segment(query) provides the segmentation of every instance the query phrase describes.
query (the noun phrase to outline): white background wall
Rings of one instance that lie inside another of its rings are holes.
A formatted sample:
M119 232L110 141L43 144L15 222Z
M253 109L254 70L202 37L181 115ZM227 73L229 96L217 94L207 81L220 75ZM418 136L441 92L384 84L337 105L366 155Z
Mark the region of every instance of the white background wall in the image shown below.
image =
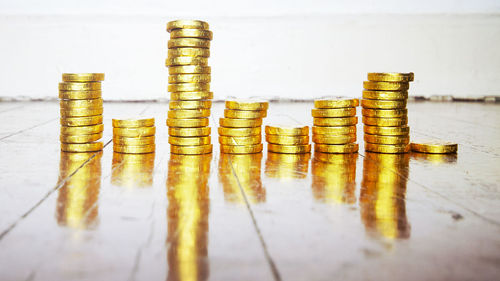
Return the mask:
M500 1L430 1L398 1L394 0L330 1L315 0L303 1L199 1L162 1L158 0L136 1L101 1L97 0L77 1L48 0L44 1L4 1L0 5L0 98L36 98L57 97L57 86L62 72L106 72L103 97L116 100L161 99L169 98L166 89L168 72L164 65L167 49L168 34L165 30L165 22L180 18L207 19L214 34L210 64L213 70L212 88L217 98L259 96L301 99L330 95L359 96L367 71L414 71L416 79L411 88L411 95L449 95L470 97L500 94Z

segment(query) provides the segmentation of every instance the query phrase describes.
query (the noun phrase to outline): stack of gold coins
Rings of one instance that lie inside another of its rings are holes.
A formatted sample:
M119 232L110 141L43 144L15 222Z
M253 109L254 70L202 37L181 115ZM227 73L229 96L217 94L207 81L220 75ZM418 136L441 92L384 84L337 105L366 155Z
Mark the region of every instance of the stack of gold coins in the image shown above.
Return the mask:
M265 128L266 140L268 144L268 152L294 154L309 153L311 150L311 146L309 142L309 127L307 126L292 127L278 126L266 126Z
M312 139L315 144L315 151L325 153L357 153L358 147L356 133L356 126L358 119L356 116L356 108L359 104L359 99L350 99L331 98L327 99L319 99L314 102L315 107L312 111L314 125L312 129L313 135Z
M155 133L156 131L154 118L148 118L144 119L112 119L113 131L113 148L114 152L135 154L142 153L151 153L155 151Z
M167 123L169 130L169 142L171 146L171 153L180 154L204 154L213 152L210 135L209 118L213 95L210 91L211 69L208 65L208 58L210 54L210 43L212 36L208 23L196 20L177 20L167 23L167 30L170 34L170 39L168 43L168 55L165 64L169 69L168 90L170 94L170 99Z
M263 148L261 133L262 119L267 116L268 102L261 100L227 100L225 104L226 108L224 111L224 118L220 118L218 131L219 135L219 141L222 153L241 154L257 153L262 152Z
M64 73L62 76L63 82L59 84L60 112L61 116L60 120L61 128L60 138L62 151L71 152L86 152L101 151L103 147L103 143L98 141L102 138L103 130L103 104L101 88L101 83L104 79L104 73Z
M361 100L364 129L365 151L381 153L405 153L410 151L409 139L409 132L407 112L406 108L408 95L409 83L414 80L414 73L368 73L368 81L364 82L363 100Z

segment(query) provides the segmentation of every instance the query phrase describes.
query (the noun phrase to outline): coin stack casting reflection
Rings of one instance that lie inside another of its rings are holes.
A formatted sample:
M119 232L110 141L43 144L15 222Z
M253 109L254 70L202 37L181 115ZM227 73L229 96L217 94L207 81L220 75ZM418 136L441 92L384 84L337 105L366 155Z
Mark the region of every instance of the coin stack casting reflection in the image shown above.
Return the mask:
M268 144L268 152L281 153L292 154L309 153L311 150L311 146L309 143L309 127L307 126L294 127L276 126L266 126L265 128L266 140Z
M114 152L135 154L142 153L151 153L155 151L155 133L156 131L154 118L149 118L145 119L112 119L113 129L113 148Z

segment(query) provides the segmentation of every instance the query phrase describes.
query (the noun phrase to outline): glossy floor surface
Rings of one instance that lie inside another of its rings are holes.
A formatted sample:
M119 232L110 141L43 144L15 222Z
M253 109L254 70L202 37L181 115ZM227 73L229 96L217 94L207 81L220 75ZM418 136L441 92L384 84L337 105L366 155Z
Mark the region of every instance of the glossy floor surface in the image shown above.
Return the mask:
M461 103L409 103L409 114L412 139L437 138L457 142L459 147L458 155L436 155L414 154L392 155L364 153L362 142L362 124L358 126L359 155L286 155L267 153L235 156L219 154L216 129L224 104L214 104L212 115L214 154L201 156L170 155L165 122L168 105L163 103L105 103L105 148L102 153L76 154L59 152L58 103L0 103L0 280L496 280L500 274L500 105ZM113 154L111 140L111 119L139 114L155 117L157 129L156 153L148 155ZM272 103L265 124L288 122L311 125L311 103Z

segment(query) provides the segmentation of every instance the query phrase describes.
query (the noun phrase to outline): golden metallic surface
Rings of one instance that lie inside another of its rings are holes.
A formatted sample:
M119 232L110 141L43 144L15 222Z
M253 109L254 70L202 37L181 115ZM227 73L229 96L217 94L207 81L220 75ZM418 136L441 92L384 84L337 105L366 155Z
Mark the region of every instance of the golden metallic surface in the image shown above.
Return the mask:
M188 137L209 136L211 132L211 128L209 127L190 128L186 128L168 127L168 132L170 136L187 137Z
M65 82L90 82L103 81L105 76L104 73L63 73L62 76L62 80Z
M407 103L406 100L396 100L392 101L384 100L375 100L363 99L361 102L362 107L367 108L389 109L401 109L406 108Z
M356 134L357 130L356 131L356 126L340 126L332 127L334 126L326 127L321 127L313 126L312 129L313 134L324 135L341 135L352 134Z
M263 148L263 144L261 142L260 144L248 145L226 145L220 144L220 149L222 153L233 154L247 154L258 153L262 152Z
M59 90L62 91L88 91L101 90L101 82L62 82L60 83L59 84Z
M209 74L179 74L175 75L170 75L168 78L168 82L173 84L174 83L206 83L211 82L211 75Z
M244 119L254 119L263 118L267 116L267 111L265 110L255 111L245 110L241 110L225 109L224 112L224 116L225 118Z
M241 128L258 127L262 125L262 120L261 118L253 119L245 119L225 118L220 118L219 121L219 125L222 127L230 127Z
M189 146L183 146L171 145L170 148L170 152L174 154L186 154L190 155L205 154L212 153L213 145L211 144L207 144L209 145Z
M210 48L210 40L201 39L193 38L178 38L176 39L170 39L168 42L168 48L179 48L186 47L205 48Z
M149 126L151 127L128 127L124 128L116 127L113 128L113 137L137 137L154 136L157 129L153 126Z
M211 144L211 138L210 136L198 137L181 137L169 136L168 141L169 144L180 146L189 146L206 145Z
M61 143L61 150L67 152L90 152L101 151L103 148L103 143L101 142L92 142L90 143Z
M429 141L431 142L417 143L412 142L411 145L411 150L417 152L435 154L446 154L457 153L458 148L458 144L449 142L437 141Z
M284 135L278 135L266 134L265 138L268 143L284 145L302 145L309 144L309 136L307 135L288 136Z
M102 115L97 115L95 116L75 117L68 117L60 118L60 123L62 126L66 126L70 127L75 126L88 126L93 125L102 124L103 120L103 119Z
M170 93L170 100L204 100L213 99L213 92L201 91L203 92L198 92L194 91L196 92L174 92Z
M358 117L339 117L335 118L313 118L313 125L316 126L347 126L356 125L358 122Z
M60 141L63 143L74 143L78 144L83 143L88 143L100 140L102 138L103 134L101 131L100 133L83 135L60 135Z
M405 117L393 118L384 118L370 117L364 116L362 117L362 121L365 125L376 126L383 126L387 127L400 126L407 125L408 123L408 119L405 115Z
M68 108L74 109L81 108L89 108L102 107L103 105L103 101L100 97L96 99L90 99L70 100L60 100L60 107L65 109Z
M206 91L210 91L210 84L208 83L183 83L179 84L169 84L168 87L168 91L171 92L185 92Z
M128 146L141 146L155 144L155 136L151 136L133 137L128 137L114 136L113 138L113 142L115 145Z
M62 118L71 117L84 117L100 115L104 112L102 107L97 107L95 108L86 108L66 109L60 109L60 114Z
M397 136L395 135L402 136L400 135L407 136L409 135L410 130L409 126L406 125L398 127L389 127L373 126L369 126L365 125L364 128L364 132L368 134L376 135L393 136Z
M256 135L252 136L244 136L240 137L232 136L219 136L219 143L222 145L233 145L231 146L240 145L253 145L261 143L262 141L261 135Z
M201 48L173 48L169 49L168 50L168 57L186 56L199 57L210 57L210 51L209 49Z
M265 126L265 134L282 135L294 136L301 135L309 135L309 126L299 126L295 127L289 126Z
M212 105L212 101L208 100L192 100L188 101L170 101L169 104L169 108L170 110L183 109L210 109Z
M290 180L301 179L305 179L308 175L309 161L311 156L310 153L295 154L291 154L275 153L271 151L267 153L267 158L265 164L265 175L271 178L275 178L286 181Z
M210 115L210 110L208 109L189 109L187 110L179 109L177 110L169 110L168 113L168 118L179 119L202 118L211 116Z
M116 186L132 188L144 188L151 187L153 183L155 153L131 154L113 152L112 166L111 183Z
M135 119L112 119L112 126L116 128L128 128L147 127L151 127L155 125L155 119L153 118L141 118Z
M408 113L407 109L369 109L363 108L362 110L362 114L363 116L372 117L387 118L397 118L406 117Z
M363 92L363 96L361 96L365 99L386 100L404 100L408 99L408 92L406 91L370 91L364 90Z
M177 57L167 58L165 61L165 66L169 67L170 66L194 65L200 65L204 66L208 65L208 58L204 57L180 56L182 57Z
M379 153L390 153L388 154L397 153L406 153L410 151L410 145L406 144L394 145L379 144L365 143L365 150L367 151Z
M166 122L167 126L172 127L182 127L186 128L199 127L205 127L209 125L209 118L203 118L183 119L172 119L168 118Z
M411 72L407 73L394 73L388 72L390 73L368 73L367 77L369 81L391 82L409 82L414 81L414 73Z
M102 91L100 90L96 90L94 91L59 91L59 98L64 99L72 100L89 99L94 99L101 98L102 96Z
M143 145L135 145L137 146L131 145L123 145L115 144L114 142L113 147L114 152L124 153L131 154L138 154L151 153L155 151L155 144Z
M415 151L411 153L411 158L417 160L417 161L426 162L433 164L439 165L447 163L449 164L452 163L456 163L458 159L458 157L457 153L445 154L439 154L423 153L415 152Z
M365 142L369 143L380 144L392 144L390 145L399 144L409 144L410 139L409 135L401 136L390 136L378 135L364 134L364 138Z
M329 118L338 117L349 117L356 116L356 108L337 108L335 109L312 109L312 116L315 117L320 118L331 117Z
M195 29L208 30L210 25L206 22L198 20L174 20L176 21L171 21L167 23L167 27L166 28L168 32L170 32L177 29Z
M264 100L250 99L242 99L240 100L227 100L225 101L225 105L227 109L242 110L258 111L263 110L267 110L269 106L269 102Z
M360 146L356 143L340 144L341 145L331 144L317 144L317 142L314 146L315 152L330 153L354 153L358 152Z
M171 39L180 38L198 38L211 40L213 39L213 35L212 31L199 29L190 29L186 28L184 29L180 29L172 30L170 33L170 37Z
M344 108L355 107L359 106L359 99L332 99L326 98L328 99L322 99L314 100L314 104L315 108L322 109L331 109Z
M409 88L409 83L407 82L382 82L364 81L363 84L364 89L370 90L391 91L407 91Z
M251 136L260 135L261 133L261 127L243 128L218 127L218 131L219 135L224 136L232 136L236 137L243 136Z
M211 72L211 67L209 66L192 65L189 65L185 66L176 66L170 67L168 68L169 72L170 75L183 74L210 74Z
M99 124L97 125L85 126L73 127L61 126L60 133L63 135L84 135L95 134L103 132L104 128L104 124Z
M343 144L352 143L356 142L357 138L356 134L331 135L319 134L313 134L312 139L313 143L324 144Z
M311 144L303 145L280 145L268 143L267 145L268 149L268 151L278 153L292 154L309 153L311 150Z

